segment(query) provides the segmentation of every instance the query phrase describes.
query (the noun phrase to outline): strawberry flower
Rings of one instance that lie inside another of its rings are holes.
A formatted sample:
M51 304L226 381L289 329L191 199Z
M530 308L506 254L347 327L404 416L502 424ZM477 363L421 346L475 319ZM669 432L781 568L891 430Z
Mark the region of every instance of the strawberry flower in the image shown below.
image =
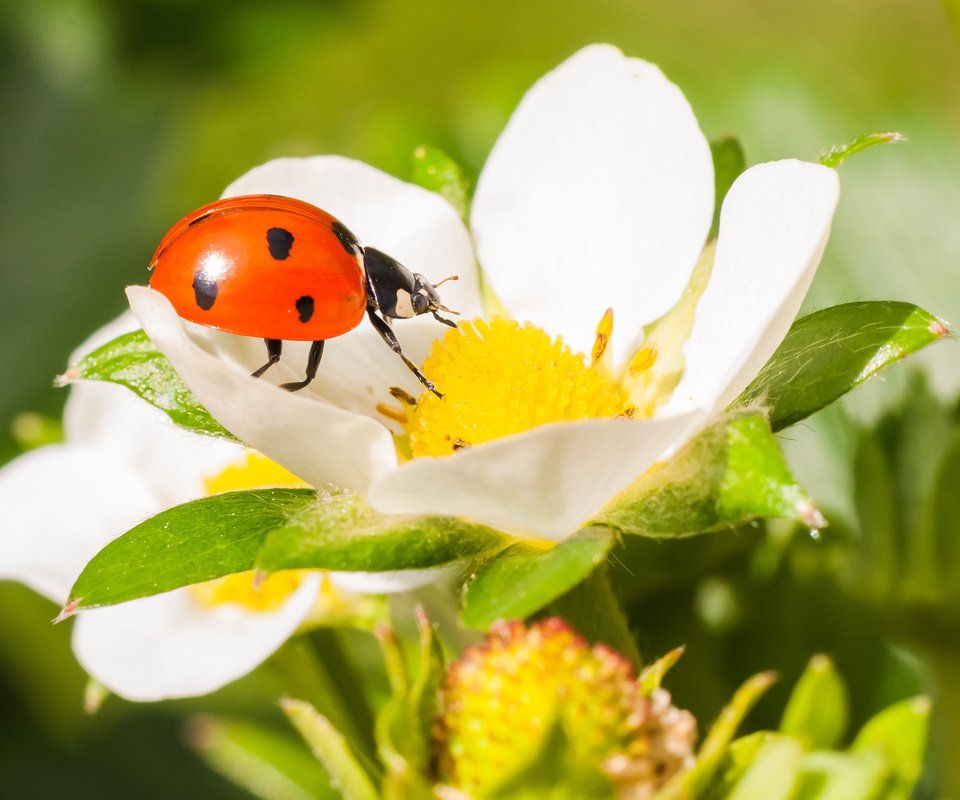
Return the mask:
M442 301L466 320L452 332L428 318L399 322L394 328L406 352L445 393L397 406L395 396L420 395L422 388L369 325L328 342L317 381L293 395L270 384L299 379L307 345L286 346L283 360L262 380L249 377L264 359L262 343L184 322L163 295L142 286L128 289L131 307L145 330L203 404L233 434L317 488L338 487L362 493L381 512L442 514L468 518L520 536L558 540L576 531L653 464L666 458L735 398L775 350L795 316L824 250L839 192L836 173L820 165L788 160L757 165L742 174L726 195L716 242L708 244L715 190L710 149L683 94L654 66L601 44L583 49L535 84L523 99L494 148L477 184L468 230L444 199L357 162L333 156L272 161L242 176L224 195L268 193L297 197L329 211L361 238L435 281L454 273L460 279L441 288Z

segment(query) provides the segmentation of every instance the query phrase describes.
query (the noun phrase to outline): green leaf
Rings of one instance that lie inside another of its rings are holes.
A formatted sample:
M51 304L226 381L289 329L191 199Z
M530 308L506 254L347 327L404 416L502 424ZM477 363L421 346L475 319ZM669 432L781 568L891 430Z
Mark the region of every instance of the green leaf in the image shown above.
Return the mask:
M750 765L728 795L728 800L791 800L800 777L800 766L803 754L803 747L794 739L775 737L767 741L755 756Z
M438 194L451 204L463 220L467 220L469 208L469 200L468 183L459 165L442 150L427 146L420 146L413 152L411 182Z
M261 800L335 800L339 795L330 785L329 776L299 741L257 724L209 717L197 717L190 722L187 739L190 745L212 769Z
M326 497L290 516L272 532L256 559L255 568L265 571L288 569L324 569L354 571L375 571L431 568L503 548L511 540L503 534L486 527L450 517L406 516L388 516L372 511L363 499L352 495L342 494Z
M317 493L309 489L265 489L220 494L176 506L147 520L108 544L85 567L71 590L68 612L127 601L251 569L268 533L282 526L291 515L317 503Z
M758 413L738 413L724 418L704 430L675 456L659 468L649 471L604 509L594 521L617 529L624 533L663 538L670 538L734 526L758 517L782 517L796 519L814 528L825 523L792 475L764 416Z
M843 144L833 146L819 157L819 162L825 166L835 168L849 157L863 150L883 144L902 142L907 139L901 134L896 132L865 134Z
M614 800L613 788L610 782L595 766L585 763L577 757L566 732L557 720L533 745L530 752L521 756L521 764L492 789L482 795L488 800L568 800L573 797L579 800Z
M382 628L380 634L393 692L376 721L376 735L380 756L387 769L383 784L382 796L386 800L429 800L434 796L429 782L425 777L429 770L431 733L436 715L437 695L443 672L443 659L442 648L431 624L422 610L418 608L418 626L420 637L418 676L410 684L398 645L391 631Z
M816 655L811 660L792 693L781 720L780 731L784 734L802 740L808 749L828 749L837 745L845 733L849 715L847 691L843 681L830 659L824 655Z
M127 387L143 399L167 414L174 423L190 431L238 441L221 426L199 402L168 361L141 329L121 336L83 357L58 378L58 386L81 380L95 380L111 382Z
M349 571L384 571L435 567L503 545L507 538L493 531L448 517L390 517L372 513L362 500L348 493L320 498L313 489L264 489L224 493L183 504L156 515L111 542L88 563L73 588L66 612L134 599L252 569L271 571L292 568L333 569Z
M885 796L891 800L910 797L913 789L922 774L930 721L931 703L927 697L921 696L902 701L887 708L868 720L857 736L851 748L851 753L866 753L874 750L882 756L893 774Z
M948 332L943 322L925 310L909 303L886 301L867 301L840 305L818 311L796 321L775 353L731 407L753 407L761 405L768 409L772 429L777 431L795 423L831 403L885 367L944 337Z
M813 752L803 759L801 785L793 800L895 800L886 790L889 768L878 753L870 752L851 754L824 752Z
M713 161L715 181L715 200L713 221L708 240L716 238L719 230L720 214L724 198L735 180L746 168L746 161L744 152L740 143L734 136L724 136L710 143L711 152Z
M695 764L690 770L675 777L659 792L654 796L654 800L690 800L701 796L722 766L730 748L730 743L743 719L775 681L774 673L760 673L747 680L737 691L729 704L725 707L707 735L697 755Z
M480 565L464 588L461 620L467 627L484 629L497 619L525 618L539 610L574 587L604 561L614 541L614 532L602 527L589 527L547 549L539 549L528 543L517 542Z
M360 764L345 738L321 715L307 703L287 698L281 701L282 709L330 775L333 784L344 800L377 800L378 793L370 777Z

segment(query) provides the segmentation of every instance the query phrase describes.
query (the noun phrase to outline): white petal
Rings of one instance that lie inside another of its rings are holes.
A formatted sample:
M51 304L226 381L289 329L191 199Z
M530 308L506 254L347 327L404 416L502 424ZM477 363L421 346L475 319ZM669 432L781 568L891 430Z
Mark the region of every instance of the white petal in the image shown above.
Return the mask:
M740 393L773 353L793 321L812 280L826 244L839 195L839 182L834 169L790 159L758 165L746 171L732 186L724 202L713 272L697 308L692 332L683 349L685 372L665 410L670 412L694 406L720 410Z
M440 291L444 304L470 317L481 312L475 265L470 237L456 211L437 194L399 180L361 162L337 156L316 156L309 158L285 158L272 161L253 169L231 184L224 192L224 197L258 193L273 193L301 199L325 210L341 220L365 244L382 250L434 283L451 274L459 275L459 281L444 284ZM396 330L402 334L402 322Z
M89 559L111 540L159 510L159 502L148 486L133 472L93 449L77 445L52 445L23 454L0 470L0 578L17 579L60 605L67 600L69 589Z
M654 420L601 419L545 425L526 432L469 448L447 457L414 459L370 488L370 505L384 513L433 513L465 517L513 534L558 540L576 531L613 496L621 491L654 463L685 441L702 420L698 413Z
M272 612L254 612L234 604L206 607L195 601L187 588L118 605L79 613L74 633L74 650L82 666L97 680L116 694L134 701L151 701L169 698L197 696L214 691L251 671L273 653L295 632L310 610L316 598L321 576L309 576L279 610Z
M335 407L319 399L298 393L290 393L257 379L203 348L189 336L183 322L163 295L145 287L129 287L127 293L132 309L150 338L169 360L203 405L234 435L314 486L335 486L359 491L396 466L396 455L392 439L387 429L373 420Z
M71 355L68 363L72 365L81 358L89 354L103 345L124 334L136 330L140 327L136 319L131 312L128 310L123 312L120 316L97 330L75 349Z
M117 465L137 474L155 490L163 506L172 506L202 496L205 492L204 479L217 474L230 464L242 460L246 449L241 446L221 439L193 434L176 426L163 412L137 397L133 392L119 385L102 382L81 382L73 385L64 413L65 432L68 442L88 445L98 450L104 458L113 459Z
M597 323L608 306L614 308L616 324L612 345L618 359L626 353L643 325L665 313L680 297L710 227L714 194L711 151L683 94L653 64L625 57L611 45L595 45L583 49L539 81L524 98L493 149L478 183L471 218L481 265L496 294L515 318L529 320L555 334L561 334L580 352L590 352Z
M451 573L448 567L374 572L330 572L329 577L335 587L343 591L361 594L392 594L406 592L427 585L441 582Z

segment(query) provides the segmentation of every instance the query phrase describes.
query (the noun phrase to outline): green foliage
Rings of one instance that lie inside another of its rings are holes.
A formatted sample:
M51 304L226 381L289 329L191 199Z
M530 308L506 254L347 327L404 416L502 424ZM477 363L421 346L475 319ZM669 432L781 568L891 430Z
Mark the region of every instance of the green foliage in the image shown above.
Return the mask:
M26 451L51 444L62 443L64 436L63 423L58 419L35 413L27 413L18 414L14 419L11 428L13 437L20 450Z
M444 152L436 148L421 145L413 153L410 181L438 194L450 203L464 221L468 219L470 199L468 183L459 165Z
M174 423L190 431L237 441L234 437L219 424L199 402L163 355L141 330L122 335L83 357L58 379L59 386L81 380L98 380L111 382L127 387L143 399L167 414Z
M668 538L731 527L757 517L786 517L816 527L824 523L808 497L793 477L763 415L756 413L736 413L723 418L700 433L675 456L662 465L649 471L606 507L595 521L625 533L660 538Z
M589 527L555 545L535 547L532 543L516 542L475 567L464 588L461 620L467 627L484 629L497 619L525 618L539 610L577 585L604 561L614 539L613 531L602 527Z
M263 489L225 493L182 504L152 517L111 542L88 563L72 589L68 611L113 604L256 568L265 571L300 568L378 571L434 567L502 545L502 535L452 518L387 517L373 513L358 497L344 494L321 497L311 489Z
M846 143L834 146L819 156L820 163L827 167L836 168L849 157L863 150L879 145L904 141L905 137L901 134L895 132L864 134Z
M781 733L799 740L809 748L831 748L836 746L842 738L847 728L849 712L846 688L831 660L822 654L812 659L794 689L783 715L780 727Z
M735 180L746 168L746 161L744 152L740 143L735 137L726 136L710 142L713 163L715 183L715 199L713 220L708 240L717 238L719 230L720 216L723 200Z
M948 332L943 323L935 316L912 304L899 302L869 301L834 306L811 314L796 321L775 353L734 403L732 407L754 407L762 404L768 411L774 432L789 426L831 403L885 367L943 338Z
M188 743L211 768L261 800L334 800L339 796L330 785L328 775L301 743L271 729L255 723L214 717L198 717L191 721L188 731Z

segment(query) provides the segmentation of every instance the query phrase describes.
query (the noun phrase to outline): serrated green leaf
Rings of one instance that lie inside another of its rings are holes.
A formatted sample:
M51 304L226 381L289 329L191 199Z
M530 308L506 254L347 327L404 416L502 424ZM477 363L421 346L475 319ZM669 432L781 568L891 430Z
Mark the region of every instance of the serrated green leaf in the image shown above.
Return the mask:
M521 756L519 765L491 790L483 793L485 800L568 800L573 797L579 800L614 800L614 792L610 781L593 765L587 764L577 757L565 731L559 722L554 722L538 740L530 743L532 747L530 752Z
M281 708L329 774L332 782L344 800L377 800L378 793L370 777L360 764L345 738L326 719L307 703L287 698L281 701Z
M864 134L846 143L833 146L819 157L819 162L825 166L835 168L849 157L861 151L878 145L905 141L905 137L901 133L891 132Z
M200 403L164 356L153 344L141 329L118 337L82 358L58 379L58 384L63 385L80 380L94 380L111 382L127 387L147 402L165 412L175 424L193 432L237 441L235 437L223 428Z
M420 146L413 152L411 182L438 194L453 206L463 220L467 219L469 207L468 183L459 165L440 149L427 146Z
M806 755L803 761L801 784L793 800L894 800L893 796L888 794L886 785L889 768L882 757L876 752L852 754L825 752L814 752Z
M828 749L837 745L846 731L849 713L846 686L830 659L824 655L816 655L811 660L792 692L781 721L780 730L783 734L797 738L805 744L808 749Z
M840 305L818 311L796 321L777 350L750 384L732 404L731 408L763 406L768 409L771 427L776 431L793 424L831 403L885 367L944 337L949 331L938 318L913 304L888 301L868 301Z
M728 800L791 800L800 777L800 766L804 750L798 741L784 737L776 737L767 741L756 754L750 765L728 795Z
M283 525L290 516L317 503L317 493L309 489L265 489L220 494L176 506L143 522L107 545L85 567L72 588L68 608L74 610L114 604L251 569L268 534Z
M354 571L375 571L432 568L502 548L511 540L503 534L486 527L451 517L421 516L388 516L373 511L362 498L350 495L332 495L291 515L272 532L256 559L255 568L265 571L288 569L324 569Z
M746 168L745 154L739 141L734 136L725 136L713 141L710 145L714 169L715 185L715 201L713 222L708 239L716 239L719 229L719 221L723 200L735 180Z
M624 533L663 538L682 536L733 526L757 517L782 517L795 519L814 527L823 523L808 497L794 479L764 416L757 413L740 413L726 417L707 428L663 466L650 471L608 505L594 521L617 529Z
M188 729L187 742L213 770L261 800L334 800L340 796L331 786L327 773L298 740L263 726L248 722L205 717L193 719Z
M883 710L870 719L859 732L851 748L852 753L859 754L874 751L882 756L892 775L887 796L892 799L909 797L922 772L930 721L931 705L929 698L921 696L899 702Z
M467 627L485 629L496 619L526 618L574 587L604 561L614 539L613 531L600 527L589 527L547 549L538 549L529 544L517 542L478 566L464 589L461 620Z
M748 713L775 681L774 673L761 673L750 678L738 689L730 703L725 707L705 738L696 758L694 766L686 772L676 776L659 792L654 796L654 800L694 800L702 796L721 767L737 729Z

